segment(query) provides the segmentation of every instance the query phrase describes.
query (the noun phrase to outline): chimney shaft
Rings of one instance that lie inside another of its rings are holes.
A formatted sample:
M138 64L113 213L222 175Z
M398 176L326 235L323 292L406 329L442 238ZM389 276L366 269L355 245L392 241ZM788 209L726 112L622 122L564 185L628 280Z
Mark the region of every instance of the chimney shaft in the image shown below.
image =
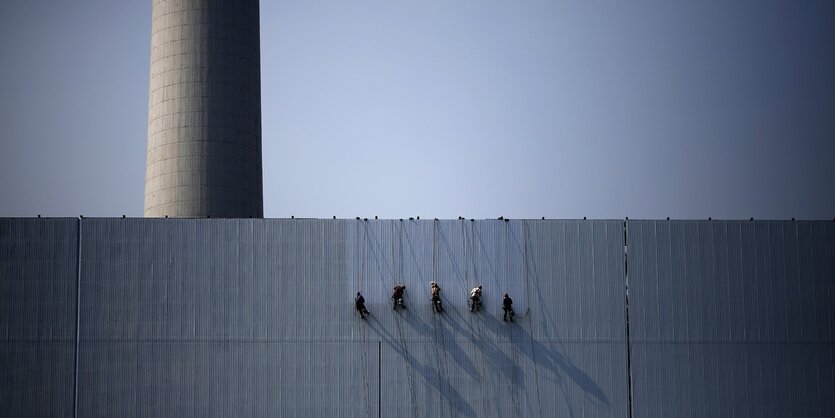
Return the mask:
M145 217L196 217L233 218L263 217L260 88L260 53L259 0L153 0L153 9L147 155L144 212Z

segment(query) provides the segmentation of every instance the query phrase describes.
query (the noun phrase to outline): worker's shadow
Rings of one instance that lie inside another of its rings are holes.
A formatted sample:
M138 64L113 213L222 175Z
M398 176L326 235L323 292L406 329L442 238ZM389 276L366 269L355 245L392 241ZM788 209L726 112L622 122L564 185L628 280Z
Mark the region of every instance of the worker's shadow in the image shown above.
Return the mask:
M448 353L458 366L466 372L470 377L474 379L478 377L478 372L470 357L461 347L458 343L456 338L449 325L455 322L450 319L450 313L455 311L445 311L434 319L430 330L433 343L443 348L445 357Z
M454 334L451 329L462 334L467 341L471 341L489 360L491 369L500 373L507 380L513 382L524 377L524 371L489 338L479 331L482 327L478 324L482 317L490 317L485 311L474 313L471 325L475 328L468 330L459 324L465 320L458 310L452 309L447 309L443 313L435 314L431 325L412 312L402 311L402 319L419 335L429 335L433 344L441 347L452 356L453 360L473 379L478 379L480 375L470 356L457 342Z
M399 337L389 333L375 317L369 317L369 325L380 337L387 346L401 356L407 368L407 378L411 378L410 369L418 373L425 384L432 386L449 404L455 411L457 416L477 417L476 412L466 400L441 372L440 368L420 363L416 357L411 354L405 341ZM418 326L422 323L424 331L428 331L427 324L406 310L399 312L402 317L394 319ZM412 400L413 404L418 402L417 398ZM414 385L418 382L409 382L410 385Z
M494 343L492 339L483 334L481 324L484 320L485 311L471 313L471 318L464 318L458 310L451 310L449 314L441 317L444 325L443 329L445 341L452 341L451 350L457 361L460 355L460 364L474 379L478 376L478 372L470 357L455 341L455 336L451 333L450 328L463 335L465 340L470 342L484 355L488 358L492 369L500 372L504 378L512 381L516 378L524 376L524 371ZM459 324L469 320L469 330Z
M403 318L408 325L419 335L428 335L432 343L443 348L445 358L448 353L454 360L471 378L476 378L478 374L477 369L467 354L457 342L454 334L446 325L454 324L452 327L461 332L467 332L460 325L456 324L454 320L450 319L450 315L456 315L460 316L455 309L448 309L440 313L433 313L433 317L430 323L425 322L417 315L404 313ZM465 334L466 337L473 337L473 333Z
M552 373L556 382L562 385L564 377L575 385L581 388L594 402L607 406L611 405L608 398L601 388L595 381L572 362L567 356L535 339L522 324L518 323L519 319L514 322L505 322L489 315L484 319L488 329L499 337L504 338L537 367L544 368ZM530 349L526 349L526 345L530 345Z

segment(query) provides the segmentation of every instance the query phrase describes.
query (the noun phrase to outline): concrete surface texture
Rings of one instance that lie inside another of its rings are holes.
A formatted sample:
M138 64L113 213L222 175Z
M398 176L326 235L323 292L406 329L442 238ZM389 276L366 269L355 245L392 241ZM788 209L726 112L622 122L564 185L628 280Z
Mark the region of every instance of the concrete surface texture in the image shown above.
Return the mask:
M261 135L259 0L154 0L153 9L147 159L144 211L145 217L243 217L263 217Z

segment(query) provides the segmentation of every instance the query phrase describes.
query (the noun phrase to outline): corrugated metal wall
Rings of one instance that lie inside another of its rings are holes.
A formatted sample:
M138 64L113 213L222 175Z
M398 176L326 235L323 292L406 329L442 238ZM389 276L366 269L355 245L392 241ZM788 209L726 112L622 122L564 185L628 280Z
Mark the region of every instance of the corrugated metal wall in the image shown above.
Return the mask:
M368 416L367 389L355 382L354 377L369 373L361 362L374 345L352 337L351 299L345 300L348 265L345 229L349 222L234 220L100 220L83 221L81 329L79 416L139 416L145 415L186 417L223 416Z
M473 417L630 416L630 389L632 416L832 416L835 366L833 347L835 251L835 224L827 222L760 222L628 221L628 258L625 254L624 221L457 220L67 219L0 219L0 410L19 416L85 416L469 416ZM429 307L429 281L440 283L446 312L435 316ZM500 306L503 292L512 294L519 317L513 325L502 321ZM469 288L484 285L484 311L472 314L466 307ZM394 283L406 284L406 311L392 311L390 296ZM352 301L357 290L364 293L371 316L364 322L354 314ZM627 342L626 281L629 285L629 338Z
M79 390L79 416L147 414L173 416L281 415L286 416L551 416L555 410L582 411L587 416L627 416L627 383L621 222L533 221L448 221L84 219L83 224ZM501 294L510 292L521 317L511 326L500 319ZM467 311L467 291L478 283L484 285L485 311L474 314ZM446 313L434 316L429 306L429 281L441 284ZM405 283L407 311L392 311L389 294L395 283ZM373 315L365 322L354 315L352 301L357 290L363 292Z
M628 221L628 271L631 329L633 404L635 417L688 417L723 416L746 417L776 416L835 417L835 341L832 336L835 318L835 225L831 222L762 222Z
M12 417L37 416L72 416L76 327L76 286L78 270L78 219L6 219L0 218L0 415Z
M552 416L555 411L582 411L587 416L627 416L627 377L623 299L622 222L530 221L367 221L357 225L359 273L343 298L350 297L352 289L363 290L369 297L372 314L364 338L383 341L383 416ZM391 288L397 282L407 285L406 310L393 313L389 300ZM429 302L429 281L439 282L446 311L440 315L432 314ZM508 292L520 317L513 326L502 321L500 306L503 293ZM483 284L484 310L478 314L467 311L468 289ZM621 244L594 241L608 233L617 237ZM598 250L596 259L579 249L592 248ZM600 270L592 268L593 261L601 261ZM573 318L560 312L573 312Z

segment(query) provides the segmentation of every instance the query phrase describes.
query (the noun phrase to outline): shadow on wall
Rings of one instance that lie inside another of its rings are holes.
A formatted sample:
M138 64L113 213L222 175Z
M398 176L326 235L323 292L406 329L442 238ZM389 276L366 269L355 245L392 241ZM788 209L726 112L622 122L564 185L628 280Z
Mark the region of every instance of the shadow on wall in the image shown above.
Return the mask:
M563 354L546 346L531 336L524 327L518 327L520 338L516 340L528 341L531 346L531 352L519 350L528 357L538 366L542 366L553 373L559 379L561 374L568 376L574 384L580 387L583 391L594 399L596 403L610 407L610 401L602 389L594 380L575 365ZM534 283L541 283L535 258L531 257L525 257L525 269ZM543 299L540 292L535 292L538 306L544 306L548 302ZM530 242L530 235L527 230L528 226L526 223L524 238L526 247L534 245ZM543 329L559 329L553 326L545 326L550 318L542 317ZM514 242L518 251L523 252L521 244L514 238ZM561 381L557 381L565 392L565 388ZM494 333L498 327L493 326ZM559 341L559 333L555 338ZM554 322L552 317L549 322Z
M509 390L519 391L525 388L526 373L519 363L502 350L497 341L507 340L514 353L521 353L533 366L539 380L541 376L539 369L548 370L553 377L549 378L565 391L569 391L568 382L581 389L596 404L609 407L611 402L597 383L570 360L565 354L534 339L529 332L517 324L510 325L491 315L472 315L472 321L477 323L477 330L491 332L492 338L485 335L480 335L459 325L465 318L456 310L449 310L435 318L432 324L427 323L408 310L394 312L398 327L406 324L418 333L431 336L432 349L437 350L435 359L423 363L409 352L408 343L403 339L404 331L397 329L397 335L392 334L372 315L368 324L381 338L383 342L401 356L405 366L416 372L423 382L432 386L460 416L479 416L445 374L451 369L445 363L449 358L474 381L480 381L486 377L484 373L480 373L472 358L456 341L455 333L459 333L472 342L475 349L488 360L487 365L499 376ZM412 380L411 385L418 383Z
M518 350L525 355L538 367L543 366L554 374L559 379L561 375L567 376L573 383L579 387L597 403L609 407L610 401L602 389L594 380L575 365L564 354L546 346L532 336L524 326L512 327L511 332L519 336L511 339ZM517 255L523 259L525 274L530 275L534 283L540 283L534 257L528 257L525 248L531 245L528 230L528 223L523 223L524 249L515 234L509 234L510 240L514 245ZM484 321L495 335L499 335L507 330L505 324L499 322L497 318L487 315ZM546 302L542 297L540 292L535 292L539 299L537 306L546 306ZM528 302L528 310L531 305L529 300L530 295L526 289L526 298ZM524 349L523 344L530 344L530 351ZM554 336L559 340L559 335ZM481 236L477 234L480 241Z
M363 224L368 259L375 270L372 276L387 281L406 283L416 301L406 301L410 309L393 311L394 319L370 317L368 324L380 339L401 358L409 379L413 408L418 409L414 388L419 385L434 389L455 416L482 416L495 414L499 408L514 408L506 413L516 413L552 404L548 399L557 387L562 391L570 416L574 416L579 394L593 404L610 410L610 399L596 381L570 360L557 335L548 334L548 342L535 340L525 318L511 325L502 321L488 309L500 310L496 301L486 301L482 312L470 314L455 296L468 291L474 282L488 280L488 288L513 285L520 294L519 301L528 306L547 306L540 291L537 267L528 250L527 224L515 230L507 223L488 231L494 237L489 247L480 229L468 223L462 225L461 230L406 222L395 222L387 232ZM431 314L425 284L440 275L446 277L441 285L453 293L441 293L447 310L439 315ZM482 389L460 386L464 384L480 385ZM555 322L545 314L539 320ZM540 393L540 382L546 389ZM556 330L552 325L543 329ZM477 414L475 408L485 410Z
M410 354L402 338L396 338L384 328L380 322L375 318L371 317L370 325L382 338L383 342L393 349L403 358L405 366L408 370L416 370L422 378L423 382L432 386L455 410L458 416L476 417L478 416L473 408L453 385L451 385L448 379L442 375L439 368L434 368L429 365L421 364L416 357ZM409 386L413 387L415 383L411 372L408 372ZM417 408L417 399L414 399L414 389L409 389L412 393L413 399L411 400L413 408ZM406 317L413 317L406 311L401 313ZM415 414L417 417L417 410Z

